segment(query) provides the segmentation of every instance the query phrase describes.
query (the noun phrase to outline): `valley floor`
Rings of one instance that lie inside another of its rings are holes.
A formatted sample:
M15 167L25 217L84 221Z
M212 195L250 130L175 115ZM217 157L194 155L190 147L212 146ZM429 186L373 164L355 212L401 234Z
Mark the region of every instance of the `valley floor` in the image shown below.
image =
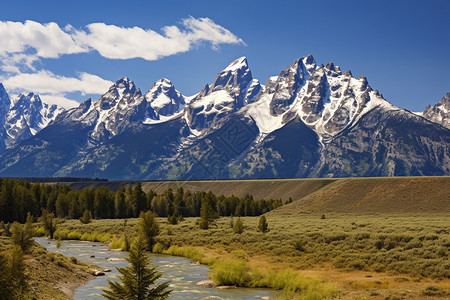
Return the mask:
M340 298L349 299L419 299L446 298L450 297L450 264L449 260L450 238L450 214L360 214L338 214L302 213L288 216L279 214L275 211L267 215L270 232L263 234L257 230L259 217L247 217L241 218L244 224L244 233L235 234L230 224L238 218L222 217L208 230L199 229L196 218L187 218L176 225L168 225L166 218L159 218L161 233L157 238L159 251L169 248L167 252L176 254L174 246L193 248L203 254L204 261L236 261L245 262L252 271L257 270L262 273L292 270L321 281L326 285L338 287ZM124 220L94 220L88 224L82 224L77 220L68 220L61 224L58 234L63 238L90 238L103 241L111 240L114 247L120 247L123 239ZM136 233L138 219L128 219L126 225L126 232L129 237Z

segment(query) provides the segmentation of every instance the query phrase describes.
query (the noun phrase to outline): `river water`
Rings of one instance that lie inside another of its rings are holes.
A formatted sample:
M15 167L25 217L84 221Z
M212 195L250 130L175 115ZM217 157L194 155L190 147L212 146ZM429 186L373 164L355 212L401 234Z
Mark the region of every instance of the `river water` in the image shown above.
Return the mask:
M277 296L277 292L271 289L262 289L240 288L223 290L212 288L204 288L196 285L197 282L207 279L209 269L205 266L196 264L185 258L155 254L150 254L150 261L153 266L157 266L157 270L163 273L162 281L171 280L170 287L173 291L169 299L272 299ZM56 241L45 238L35 238L35 240L49 251L60 253L69 257L75 257L79 260L96 264L101 269L111 269L111 272L107 272L105 276L100 276L90 281L86 285L76 288L74 295L74 299L106 299L101 296L101 289L108 287L107 280L116 281L119 273L115 267L123 267L129 265L125 258L128 253L119 251L111 251L106 244L83 241L62 241L60 248L56 248Z

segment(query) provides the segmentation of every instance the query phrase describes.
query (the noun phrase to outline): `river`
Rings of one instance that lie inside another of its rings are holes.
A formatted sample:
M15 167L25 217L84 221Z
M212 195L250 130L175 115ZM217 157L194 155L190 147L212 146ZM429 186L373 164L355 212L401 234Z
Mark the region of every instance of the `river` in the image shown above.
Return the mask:
M153 266L157 266L157 270L164 273L162 279L171 281L170 287L173 291L169 299L271 299L277 297L277 292L271 289L240 288L220 290L220 289L200 287L196 285L198 281L206 280L208 275L208 267L193 263L189 260L181 257L170 256L157 254L150 254L150 261ZM76 288L74 295L74 299L106 299L101 296L101 289L108 287L107 280L116 280L119 273L116 268L128 265L128 262L124 259L127 255L127 252L115 251L111 251L107 245L101 243L82 241L62 241L60 248L56 248L56 241L45 238L35 238L35 240L49 251L60 253L69 257L75 257L81 261L90 262L95 264L101 269L111 269L111 272L107 272L105 276L100 276L90 281L86 285Z

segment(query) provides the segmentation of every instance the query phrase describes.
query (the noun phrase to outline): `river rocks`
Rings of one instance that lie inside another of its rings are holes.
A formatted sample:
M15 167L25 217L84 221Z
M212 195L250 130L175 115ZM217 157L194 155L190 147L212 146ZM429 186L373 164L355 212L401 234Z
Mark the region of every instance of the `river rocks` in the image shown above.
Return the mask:
M102 271L106 273L107 272L111 272L111 269L105 269Z
M91 273L92 275L97 276L103 276L106 274L102 271L96 270L92 270Z
M195 285L207 288L213 288L217 287L213 280L208 280L210 279L206 280L204 280L196 283L198 284Z
M207 288L227 289L234 289L237 287L235 286L217 286L214 282L213 280L207 279L209 280L204 280L197 283L196 285L199 286Z
M120 258L110 258L107 260L112 261L123 261L126 259Z
M217 289L222 289L220 290L227 289L234 289L237 287L235 286L218 286Z

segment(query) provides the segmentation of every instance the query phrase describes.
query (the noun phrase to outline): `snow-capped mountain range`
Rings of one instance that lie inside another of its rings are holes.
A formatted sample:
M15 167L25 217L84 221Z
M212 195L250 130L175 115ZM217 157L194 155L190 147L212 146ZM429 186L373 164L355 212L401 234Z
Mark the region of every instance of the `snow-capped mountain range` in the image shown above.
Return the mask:
M63 111L63 108L56 105L49 105L41 101L39 95L32 93L19 95L15 98L11 99L4 88L4 87L0 82L0 152L12 146L16 143L26 139L34 135L49 124L59 113Z
M317 65L313 57L309 55L298 59L276 76L269 77L264 86L253 77L245 56L235 60L218 74L211 85L206 85L196 96L184 97L167 78L160 79L144 94L126 77L119 80L95 103L89 99L76 108L64 111L60 107L44 105L36 94L21 95L12 102L0 84L0 108L1 136L5 150L0 156L0 176L80 176L116 179L190 179L322 177L420 175L450 175L450 93L433 107L428 107L419 115L391 104L370 87L365 77L354 78L350 71L343 72L332 63Z

